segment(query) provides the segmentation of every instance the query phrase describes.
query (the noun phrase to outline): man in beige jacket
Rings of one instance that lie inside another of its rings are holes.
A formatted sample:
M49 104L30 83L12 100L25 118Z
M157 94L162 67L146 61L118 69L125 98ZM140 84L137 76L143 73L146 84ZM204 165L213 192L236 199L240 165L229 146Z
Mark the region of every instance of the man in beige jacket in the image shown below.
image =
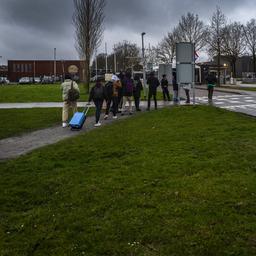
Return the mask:
M68 120L69 108L72 108L73 112L73 113L77 112L77 101L69 101L68 98L68 92L71 88L72 80L70 75L68 74L65 75L65 80L61 85L62 95L63 99L63 103L62 120L62 127L64 128L68 126ZM73 83L73 88L79 92L80 92L79 89L78 85L74 80Z

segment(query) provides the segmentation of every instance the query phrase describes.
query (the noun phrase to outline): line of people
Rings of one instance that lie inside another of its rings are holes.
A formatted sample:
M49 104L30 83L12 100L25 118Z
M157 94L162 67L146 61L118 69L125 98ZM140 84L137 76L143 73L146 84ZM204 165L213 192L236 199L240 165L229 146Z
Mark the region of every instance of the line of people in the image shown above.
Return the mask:
M142 83L140 78L137 74L133 79L130 72L121 72L119 76L113 75L110 81L108 81L104 86L101 80L97 80L95 85L91 88L89 96L88 105L93 101L95 105L95 117L96 121L95 126L101 126L100 119L104 100L106 103L106 108L105 112L104 119L108 119L111 111L113 113L112 118L116 119L119 112L122 116L126 113L133 115L132 100L134 99L135 111L141 111L140 106L141 93L143 89ZM155 76L153 71L147 80L148 87L147 110L150 110L151 106L151 100L153 97L155 110L157 107L157 90L160 84L162 88L163 99L170 102L170 96L168 88L168 80L164 74L161 81L161 84ZM79 91L79 88L76 82L72 81L71 77L67 75L64 83L62 84L63 100L64 101L62 119L63 123L63 127L68 126L68 112L69 108L73 108L73 112L77 111L77 101L71 102L68 99L68 92L72 84L73 88ZM174 79L173 82L175 91L176 80ZM128 108L126 108L126 104L128 101Z

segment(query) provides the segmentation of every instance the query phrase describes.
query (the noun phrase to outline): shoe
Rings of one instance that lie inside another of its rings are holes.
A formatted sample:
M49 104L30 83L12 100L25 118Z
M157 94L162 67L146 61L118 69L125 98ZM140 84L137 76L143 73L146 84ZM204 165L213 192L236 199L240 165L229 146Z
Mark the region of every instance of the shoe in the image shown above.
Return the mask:
M134 113L130 112L129 115L132 115Z
M124 113L121 113L121 116L124 116Z
M113 116L113 119L117 119L117 116Z
M150 108L145 109L148 111L150 111Z
M105 121L108 117L108 115L105 115L104 118Z
M63 128L65 128L69 125L65 122L63 122L62 125Z
M93 126L97 127L101 126L101 123L99 122L97 123Z
M136 111L141 111L141 109L137 109Z

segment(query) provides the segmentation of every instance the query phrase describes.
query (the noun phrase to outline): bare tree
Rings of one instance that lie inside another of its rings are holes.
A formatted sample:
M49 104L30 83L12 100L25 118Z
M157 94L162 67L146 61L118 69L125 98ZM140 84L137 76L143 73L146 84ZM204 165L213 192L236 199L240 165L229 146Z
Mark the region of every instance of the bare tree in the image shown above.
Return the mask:
M115 45L115 50L118 67L119 70L123 69L122 70L124 71L128 69L132 68L132 66L135 66L139 64L141 58L140 55L140 51L139 47L135 44L131 43L127 41L122 41L124 42L120 42Z
M243 26L244 34L247 43L247 47L251 54L252 54L253 60L253 72L256 72L256 20L254 19L252 19L248 22L247 22L246 26Z
M157 58L158 58L160 62L167 63L172 63L175 56L176 50L176 44L178 41L178 32L176 28L175 27L171 33L170 31L158 45L157 48Z
M201 49L205 46L205 42L206 32L205 27L203 21L199 20L199 18L197 14L196 15L192 13L188 12L187 14L182 16L177 27L177 30L178 42L187 42L194 43L196 51L200 50Z
M240 57L245 51L246 45L242 26L241 24L237 22L233 22L225 27L223 30L223 39L222 50L225 56L227 56L230 60L232 67L233 77L236 78L236 62L239 56Z
M218 80L216 85L220 86L220 66L221 50L221 46L223 42L223 30L226 24L226 18L224 14L222 12L219 6L217 6L215 11L212 16L210 26L207 27L207 34L206 39L205 37L208 47L208 52L211 57L217 56Z
M73 16L73 22L75 26L76 30L76 47L78 52L81 59L85 60L85 65L86 87L89 92L90 74L90 63L94 52L99 46L101 42L103 34L104 28L103 30L104 14L105 0L73 0L75 9Z

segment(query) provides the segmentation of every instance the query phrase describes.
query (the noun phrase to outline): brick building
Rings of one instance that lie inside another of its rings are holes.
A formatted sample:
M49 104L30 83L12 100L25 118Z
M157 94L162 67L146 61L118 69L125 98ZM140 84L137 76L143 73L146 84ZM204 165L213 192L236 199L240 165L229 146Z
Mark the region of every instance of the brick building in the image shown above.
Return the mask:
M8 60L8 79L12 82L18 82L21 77L37 77L50 76L54 76L55 70L54 60ZM79 79L83 81L85 78L84 73L85 75L84 63L83 61L77 60L57 60L56 63L56 76L59 77L63 77L67 71L69 66L71 65L75 65L77 66L79 70L79 75L78 73Z
M4 65L1 65L0 68L0 77L7 77L8 75L8 67Z

